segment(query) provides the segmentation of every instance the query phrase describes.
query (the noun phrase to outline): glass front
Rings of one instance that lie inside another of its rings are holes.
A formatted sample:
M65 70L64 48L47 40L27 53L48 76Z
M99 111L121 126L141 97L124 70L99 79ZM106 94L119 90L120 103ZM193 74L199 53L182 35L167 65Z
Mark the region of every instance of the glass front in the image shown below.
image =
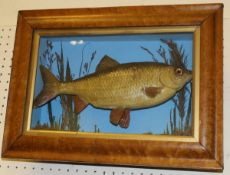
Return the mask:
M41 36L39 43L34 94L35 101L39 94L44 91L44 81L48 84L43 95L46 93L46 97L40 97L37 108L33 107L30 125L30 130L47 130L70 131L94 133L134 134L192 136L193 132L193 118L191 107L192 96L191 79L184 74L191 74L193 67L193 32L185 33L140 34L93 35L83 36ZM41 75L41 67L45 69L45 74L50 72L51 78L47 75ZM55 88L61 84L66 87L65 89ZM111 82L112 75L116 76L115 80ZM98 65L102 65L100 69L96 71ZM133 97L129 92L134 90ZM107 56L106 61L100 61ZM126 76L126 81L122 78ZM55 77L58 81L54 82ZM84 89L79 88L81 85ZM180 81L177 79L185 79ZM172 68L174 72L170 71Z

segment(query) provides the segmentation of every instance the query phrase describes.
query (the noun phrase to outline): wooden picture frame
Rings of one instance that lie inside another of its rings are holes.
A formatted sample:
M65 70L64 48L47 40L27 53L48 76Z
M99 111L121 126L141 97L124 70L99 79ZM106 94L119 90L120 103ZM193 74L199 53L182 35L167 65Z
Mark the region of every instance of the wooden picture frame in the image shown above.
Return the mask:
M157 6L122 7L104 8L78 9L43 10L19 11L11 77L10 84L2 151L2 158L28 159L35 161L67 162L76 163L131 166L161 168L213 171L223 171L223 165L223 67L223 4L204 4L200 5L179 5ZM192 26L199 30L199 35L195 35L197 43L195 47L200 51L196 53L199 60L195 66L199 67L199 71L195 74L197 78L192 80L197 84L198 92L193 98L198 99L198 103L195 107L199 116L195 122L196 132L193 139L159 139L148 137L143 138L137 137L117 137L113 138L104 136L96 137L83 136L79 137L65 132L54 134L51 132L29 132L27 123L28 121L29 102L28 97L34 82L31 79L34 75L32 67L34 60L34 50L37 46L34 42L38 31L46 30L46 34L48 30L64 31L62 30L72 31L76 29L100 30L111 33L111 31L121 28L128 33L133 31L124 29L136 28L140 29L151 28L173 28L169 31L176 30L180 27L186 28Z

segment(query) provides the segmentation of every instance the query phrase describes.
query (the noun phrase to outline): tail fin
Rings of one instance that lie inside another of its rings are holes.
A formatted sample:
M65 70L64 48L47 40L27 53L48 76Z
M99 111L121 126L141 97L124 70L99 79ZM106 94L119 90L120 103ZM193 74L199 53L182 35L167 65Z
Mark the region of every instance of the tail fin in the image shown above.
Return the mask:
M40 70L44 84L42 91L39 94L34 100L33 105L33 107L38 107L43 105L58 95L58 91L60 84L60 83L56 77L46 68L42 65L40 65Z

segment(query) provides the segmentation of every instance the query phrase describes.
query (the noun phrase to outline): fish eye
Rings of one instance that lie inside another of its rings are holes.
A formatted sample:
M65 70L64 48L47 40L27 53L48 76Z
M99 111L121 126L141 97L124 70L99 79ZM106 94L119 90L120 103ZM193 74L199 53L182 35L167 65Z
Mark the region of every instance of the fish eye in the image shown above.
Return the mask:
M183 72L184 71L180 68L177 68L175 71L176 75L178 76L182 76Z

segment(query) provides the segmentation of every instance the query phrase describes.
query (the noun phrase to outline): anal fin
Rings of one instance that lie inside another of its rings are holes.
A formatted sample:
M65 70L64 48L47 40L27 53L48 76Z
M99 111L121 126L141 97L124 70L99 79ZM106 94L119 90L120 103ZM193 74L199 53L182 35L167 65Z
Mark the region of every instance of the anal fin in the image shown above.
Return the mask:
M85 109L88 105L88 104L83 101L80 97L76 95L76 96L73 97L75 103L75 107L76 113L79 113Z

